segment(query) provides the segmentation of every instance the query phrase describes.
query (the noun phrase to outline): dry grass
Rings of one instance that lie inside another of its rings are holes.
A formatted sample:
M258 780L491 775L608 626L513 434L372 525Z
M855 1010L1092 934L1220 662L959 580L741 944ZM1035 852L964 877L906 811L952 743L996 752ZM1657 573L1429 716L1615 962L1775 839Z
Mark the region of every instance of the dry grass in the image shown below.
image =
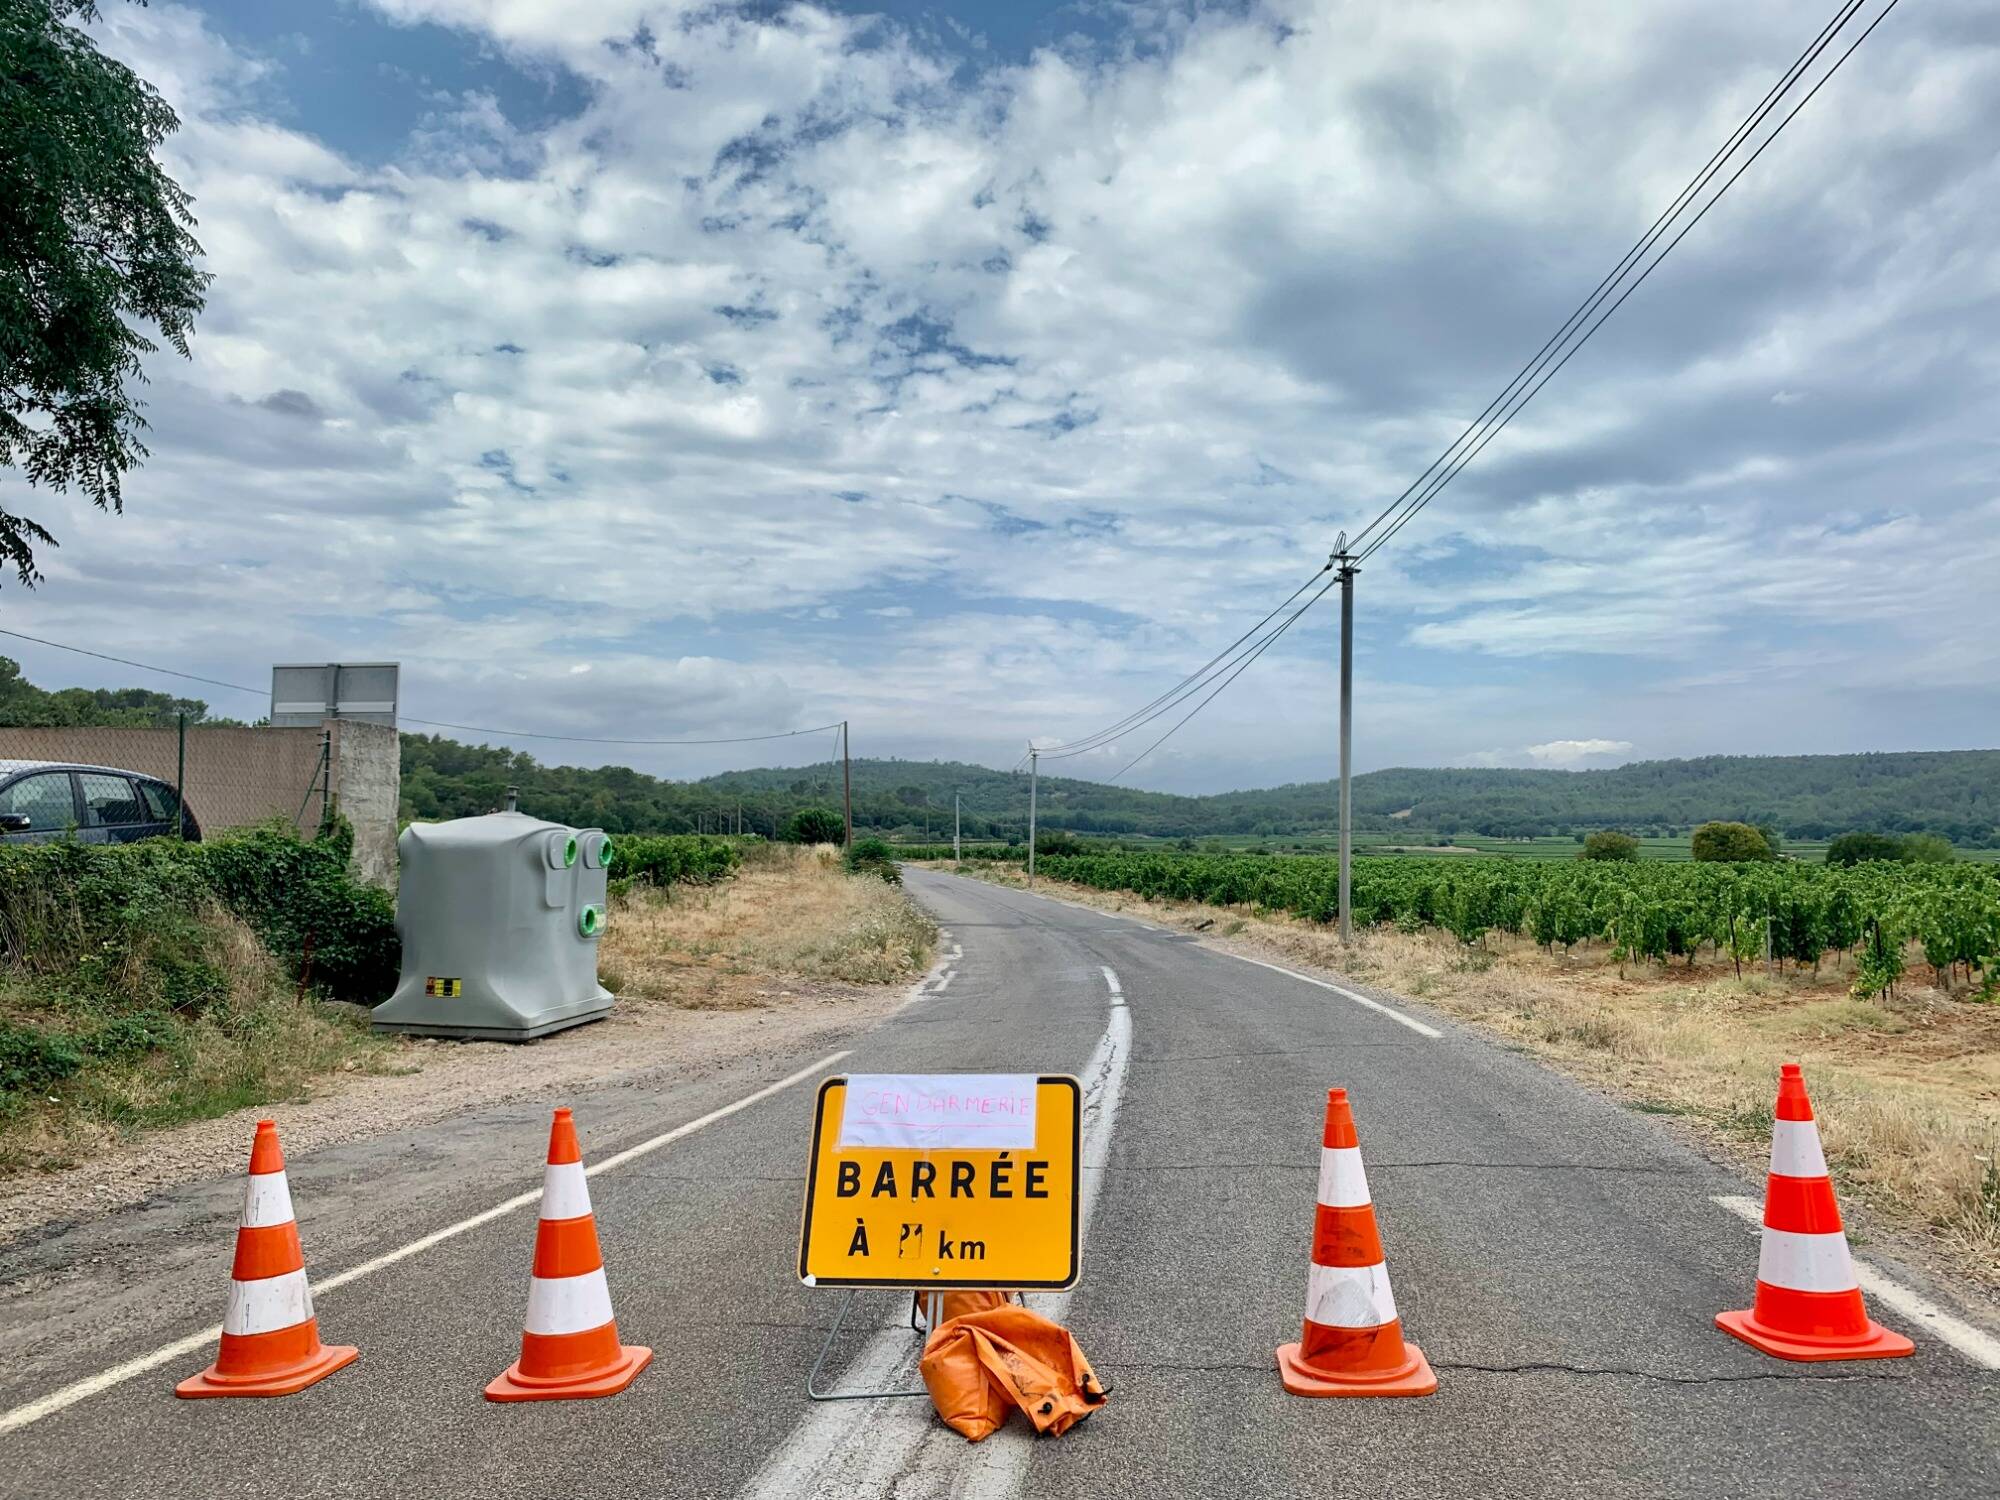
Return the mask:
M785 982L833 981L854 984L884 984L913 979L929 967L936 927L897 887L871 875L847 875L831 845L808 850L778 844L754 850L733 879L715 886L641 890L615 907L603 941L600 964L605 985L627 999L706 1009L755 1006L786 996Z
M112 1141L137 1131L213 1117L250 1106L306 1097L311 1080L330 1074L380 1070L394 1053L390 1044L369 1035L365 1013L300 997L250 930L218 906L199 914L205 958L221 981L220 992L198 1011L165 1017L153 1045L122 1054L91 1056L80 1071L35 1098L15 1100L0 1119L0 1174L59 1169L96 1154ZM32 977L15 971L0 981L0 1015L48 1014L66 1008L63 998L51 999Z
M1865 1207L1874 1222L1919 1238L1948 1265L2000 1288L2000 1007L1964 1002L1910 982L1890 1004L1849 997L1850 974L1828 962L1819 974L1747 970L1739 980L1728 961L1625 966L1623 976L1600 947L1552 956L1526 940L1489 936L1486 948L1466 948L1447 934L1372 930L1345 951L1330 928L1279 914L1146 899L1043 881L1054 894L1321 967L1420 1000L1524 1048L1649 1112L1680 1117L1725 1158L1759 1171L1767 1156L1778 1064L1794 1060L1805 1067L1832 1172L1846 1202ZM1016 871L976 872L1018 886Z

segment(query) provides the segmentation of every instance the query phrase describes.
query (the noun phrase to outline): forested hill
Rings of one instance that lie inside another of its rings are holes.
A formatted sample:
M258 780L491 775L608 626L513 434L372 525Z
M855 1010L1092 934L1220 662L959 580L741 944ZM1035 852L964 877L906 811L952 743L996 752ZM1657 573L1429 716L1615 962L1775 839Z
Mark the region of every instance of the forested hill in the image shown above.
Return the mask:
M1390 769L1356 777L1356 824L1362 831L1408 835L1564 836L1600 827L1666 834L1715 818L1772 826L1793 837L1813 840L1852 830L1937 833L1967 846L2000 846L2000 750L1781 757L1723 756L1637 763L1609 770ZM721 828L741 817L745 830L769 833L802 806L840 807L839 765L751 770L680 783L622 767L578 768L543 765L528 754L408 733L403 736L403 806L407 816L434 818L484 813L499 805L508 785L518 786L524 810L564 822L621 832ZM1329 780L1192 798L1044 775L1039 783L1041 824L1052 830L1165 837L1244 834L1296 837L1334 828L1334 791ZM1028 777L964 763L870 759L852 763L856 825L900 835L949 837L954 792L962 799L965 835L979 839L1024 837L1028 810ZM205 704L146 690L44 690L23 678L15 661L0 656L0 727L54 725L171 726L181 712L193 723L231 723L208 716Z
M1935 832L1963 844L1986 845L2000 839L2000 750L1785 757L1719 757L1637 763L1609 770L1390 769L1355 778L1356 824L1364 830L1525 836L1612 827L1665 833L1716 818L1771 825L1796 838L1821 838L1853 829ZM1087 832L1174 836L1231 833L1304 834L1334 827L1333 784L1327 781L1197 797L1174 796L1044 775L1040 807L1044 826ZM953 792L960 793L970 835L1019 833L1026 824L1027 777L959 763L868 759L853 764L857 824L922 829L928 807L931 830L948 834ZM695 785L749 798L807 794L811 778L781 769L728 773Z

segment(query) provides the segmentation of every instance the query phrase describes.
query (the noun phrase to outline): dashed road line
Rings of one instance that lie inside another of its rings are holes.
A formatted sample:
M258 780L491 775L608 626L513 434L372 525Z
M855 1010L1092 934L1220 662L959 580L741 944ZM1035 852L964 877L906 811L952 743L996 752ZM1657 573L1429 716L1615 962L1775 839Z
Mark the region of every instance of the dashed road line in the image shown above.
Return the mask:
M181 1357L201 1349L218 1339L223 1328L217 1324L0 1414L0 1433L16 1430ZM593 1164L585 1174L593 1177L658 1150L830 1068L850 1054L849 1048L822 1058L785 1077L714 1111ZM319 1297L540 1200L542 1193L538 1187L342 1272L313 1282L313 1292Z
M1222 949L1210 949L1219 954L1274 971L1308 984L1332 991L1353 1002L1382 1014L1429 1039L1441 1039L1443 1032L1386 1004L1341 985L1298 972L1274 963Z

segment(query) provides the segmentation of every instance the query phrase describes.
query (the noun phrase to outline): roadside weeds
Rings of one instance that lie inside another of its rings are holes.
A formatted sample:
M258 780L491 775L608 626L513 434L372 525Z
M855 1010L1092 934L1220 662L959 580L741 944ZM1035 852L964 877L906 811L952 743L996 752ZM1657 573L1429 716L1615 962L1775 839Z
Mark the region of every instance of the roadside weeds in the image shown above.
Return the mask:
M242 1169L251 1112L276 1119L292 1154L444 1118L498 1102L686 1073L793 1050L860 1029L895 1010L930 964L937 930L899 888L872 876L850 876L833 856L781 847L754 855L730 883L641 891L614 907L599 956L602 981L620 997L608 1018L526 1044L370 1035L365 1009L298 998L249 931L236 924L230 972L240 974L251 1015L275 1012L258 1023L219 1027L219 1040L187 1064L148 1059L121 1088L133 1107L160 1111L35 1137L31 1156L22 1137L0 1180L0 1243L43 1224L97 1217L179 1184ZM176 1091L201 1087L200 1109L181 1108Z

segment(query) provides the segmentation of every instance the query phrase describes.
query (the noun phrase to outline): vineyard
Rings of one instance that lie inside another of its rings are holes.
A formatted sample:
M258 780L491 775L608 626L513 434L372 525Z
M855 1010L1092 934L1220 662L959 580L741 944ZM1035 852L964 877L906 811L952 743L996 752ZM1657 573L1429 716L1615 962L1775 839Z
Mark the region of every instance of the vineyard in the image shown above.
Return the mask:
M1703 947L1743 964L1765 956L1816 968L1828 953L1856 955L1856 994L1893 992L1914 952L1935 969L1941 984L1961 980L1990 997L2000 979L2000 873L1990 866L1873 863L1844 868L1794 863L1741 865L1587 862L1490 862L1413 858L1360 858L1352 863L1353 909L1358 923L1446 929L1466 944L1480 943L1490 931L1528 936L1546 948L1606 941L1618 961L1692 959ZM1337 917L1338 867L1335 859L1245 855L1088 853L1044 856L1037 868L1051 878L1148 897L1262 907L1325 923Z
M700 835L665 835L661 836L621 836L615 840L612 873L616 880L662 886L677 884L710 884L729 877L741 862L740 850L727 839Z

